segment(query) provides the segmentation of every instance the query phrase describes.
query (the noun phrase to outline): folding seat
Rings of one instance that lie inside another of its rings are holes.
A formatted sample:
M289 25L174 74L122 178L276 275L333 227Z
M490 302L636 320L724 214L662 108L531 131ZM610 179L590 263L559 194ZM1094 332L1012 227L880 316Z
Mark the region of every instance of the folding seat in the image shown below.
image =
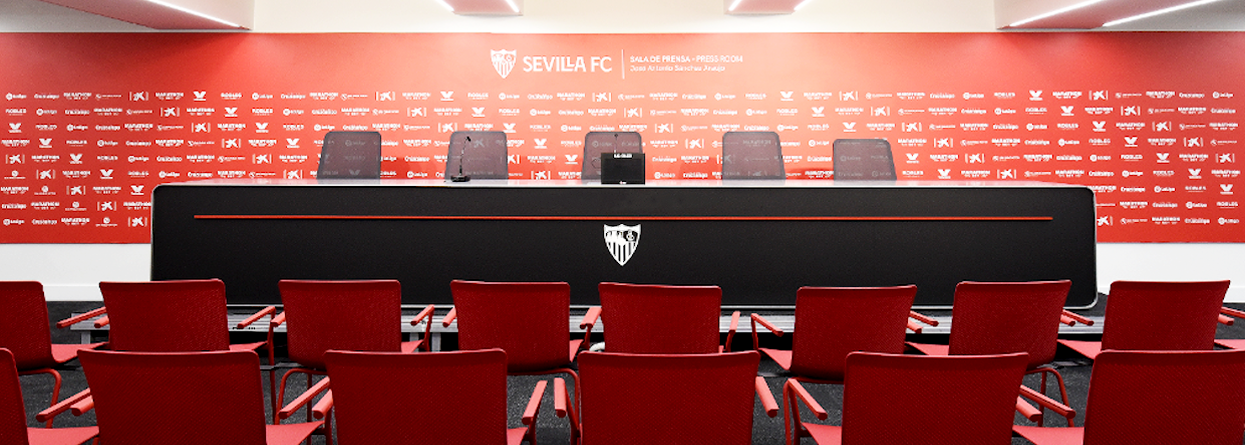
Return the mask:
M423 340L404 342L401 338L401 284L395 280L357 280L349 281L281 280L278 284L284 310L271 321L271 329L287 322L288 357L299 366L286 371L282 378L276 400L283 404L289 377L294 374L306 374L308 388L312 385L313 375L326 375L324 353L329 350L393 352L413 352L418 349L427 350L434 306L429 305L417 315L413 323L428 322ZM274 422L282 419L274 410Z
M1054 281L1012 282L961 282L956 286L952 317L953 322L947 345L908 342L909 346L926 355L984 355L1021 352L1030 354L1026 374L1041 374L1041 392L1045 395L1048 374L1054 376L1058 384L1062 402L1068 404L1067 390L1061 374L1050 365L1056 354L1060 321L1075 323L1068 315L1090 321L1062 309L1071 286L1068 280ZM1018 402L1017 407L1026 417L1042 424L1041 412L1023 402Z
M562 379L555 378L555 408L559 416L569 415L572 426L572 442L595 445L656 443L665 444L751 445L755 392L768 416L776 417L778 407L765 382L756 375L760 355L754 351L718 354L638 354L585 352L578 355L582 392L571 398Z
M46 374L52 376L54 380L51 403L55 404L58 400L62 382L61 374L54 368L76 359L78 351L86 349L95 349L104 343L78 344L55 344L51 343L47 305L41 283L34 281L9 281L0 283L0 313L4 313L4 318L0 325L0 348L7 348L15 358L17 371L21 375ZM47 426L52 428L52 423L49 419Z
M1214 348L1217 322L1224 318L1221 314L1222 304L1230 282L1225 280L1204 282L1161 282L1117 281L1112 283L1103 321L1102 342L1067 340L1059 340L1059 343L1091 359L1104 349L1125 350L1209 350Z
M1091 375L1083 428L1047 428L1027 426L1013 426L1015 432L1036 445L1074 444L1078 445L1115 444L1143 445L1156 444L1240 445L1245 433L1245 351L1226 350L1210 351L1133 351L1105 350L1096 356ZM1068 407L1050 400L1038 399L1039 403L1070 416L1075 415Z
M9 349L0 348L0 443L8 445L76 445L90 440L97 435L97 427L62 428L58 429L46 428L28 428L25 407L14 355Z
M725 345L720 344L721 289L716 286L685 286L600 283L598 287L601 305L589 309L580 326L590 334L598 319L605 323L608 330L605 334L607 351L642 354L682 354L729 352L738 323L739 310L732 314Z
M773 359L780 367L793 373L803 382L826 383L841 383L843 378L846 358L849 353L859 351L893 353L903 353L906 328L920 333L922 327L911 321L908 317L919 317L936 326L936 321L910 311L917 289L915 285L892 287L802 287L797 290L795 325L791 351L759 347L757 323L780 336L785 333L760 314L750 314L754 348Z
M266 426L258 357L254 351L223 351L159 353L98 351L84 351L79 358L91 387L93 403L73 408L75 414L91 409L95 409L100 441L105 444L146 445L219 445L294 445L306 440L323 422Z
M507 428L507 406L506 353L499 349L480 350L417 354L333 351L324 354L329 376L298 399L306 403L315 392L328 390L312 410L317 416L327 418L331 410L335 418L338 439L342 445L400 444L518 444L524 440L536 444L536 421L541 399L546 387L546 381L539 381L526 406L522 419L524 427Z
M802 422L793 414L802 402L818 419L825 420L830 416L794 378L784 384L784 410L787 444L799 443L801 437L811 437L818 444L907 444L922 443L967 445L1010 444L1014 406L1028 358L1025 353L987 356L919 356L856 352L847 356L841 426ZM904 404L919 400L919 409L906 409Z

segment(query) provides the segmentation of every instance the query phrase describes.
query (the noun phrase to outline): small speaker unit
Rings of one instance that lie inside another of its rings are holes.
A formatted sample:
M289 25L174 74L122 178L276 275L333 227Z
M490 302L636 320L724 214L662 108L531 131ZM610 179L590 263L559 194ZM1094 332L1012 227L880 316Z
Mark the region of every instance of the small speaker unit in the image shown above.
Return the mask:
M645 184L645 162L643 153L602 153L601 160L601 184Z

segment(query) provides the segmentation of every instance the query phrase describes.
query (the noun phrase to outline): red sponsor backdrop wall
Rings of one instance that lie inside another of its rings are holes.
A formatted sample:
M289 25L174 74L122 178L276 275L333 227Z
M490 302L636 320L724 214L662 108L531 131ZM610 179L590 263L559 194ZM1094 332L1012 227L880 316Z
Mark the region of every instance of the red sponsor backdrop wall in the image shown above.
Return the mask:
M790 179L830 178L833 167L830 145L837 138L885 138L891 142L901 180L1031 180L1090 185L1098 194L1100 242L1245 242L1235 185L1240 181L1238 126L1245 58L1245 35L1229 33L491 35L484 34L0 34L3 174L0 178L0 242L149 242L150 190L160 183L201 179L314 177L321 138L329 130L378 130L384 137L383 175L387 178L442 178L449 133L456 130L502 130L510 134L510 175L517 179L577 179L584 135L589 131L639 131L644 137L650 180L716 178L722 132L766 130L780 133Z

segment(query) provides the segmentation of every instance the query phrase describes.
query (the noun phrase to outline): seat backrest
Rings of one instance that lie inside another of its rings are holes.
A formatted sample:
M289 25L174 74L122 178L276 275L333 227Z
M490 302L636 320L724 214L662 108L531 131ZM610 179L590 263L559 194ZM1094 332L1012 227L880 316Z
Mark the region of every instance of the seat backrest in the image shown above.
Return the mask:
M755 380L759 359L756 350L721 354L651 355L584 352L578 356L581 394L575 396L580 400L583 443L597 444L689 443L746 445L752 443L752 434Z
M411 354L332 351L325 354L332 387L337 437L344 444L505 444L507 420L506 354L498 349Z
M1055 357L1060 318L1071 284L1069 280L1031 282L962 282L957 285L954 296L952 329L949 338L949 353L953 355L983 355L1025 352L1029 354L1029 370L1050 363Z
M103 351L81 351L79 357L94 399L96 419L101 443L136 445L265 444L265 416L258 356L252 351L222 351L167 353L146 353Z
M917 290L916 285L893 287L802 287L797 292L792 350L791 371L799 376L838 381L843 379L847 355L852 352L862 351L900 354L904 351L907 319Z
M891 146L886 139L835 139L832 147L834 180L896 180L896 175Z
M330 131L325 135L317 173L317 179L380 179L382 146L380 133L372 131Z
M1242 444L1245 425L1245 350L1214 351L1109 351L1099 354L1094 362L1085 412L1084 445L1105 444Z
M8 349L0 348L0 443L16 445L28 445L27 420L19 377L13 355Z
M323 353L328 350L399 352L401 345L401 285L395 280L337 281L281 280L278 284L286 320L289 358L303 366L315 369L324 369Z
M852 353L847 359L847 372L843 395L842 443L859 444L904 444L908 443L977 444L1006 444L1010 441L1016 401L1028 359L1024 353L988 356L923 356L868 353ZM916 401L921 404L920 412L899 408L903 401Z
M605 332L607 351L638 354L677 354L718 353L720 344L721 289L716 286L682 286L600 283L598 288L601 305L601 318Z
M1112 283L1104 316L1102 348L1120 350L1209 350L1213 348L1218 316L1230 281L1196 282L1157 282L1117 281Z
M603 153L643 153L642 135L637 132L600 132L594 131L586 134L581 162L581 180L601 180L602 163L601 158Z
M743 179L785 179L785 164L782 156L781 145L778 134L774 132L758 131L732 131L723 134L722 147L722 180Z
M0 327L0 348L7 348L16 359L16 366L20 369L31 369L49 367L56 364L52 356L47 307L41 283L34 281L0 281L0 313L4 314Z
M457 315L460 350L499 348L506 351L508 369L514 372L546 370L569 365L569 324L570 285L564 282L527 283L479 282L454 280L450 285Z
M448 148L445 177L450 178L459 174L461 164L463 174L467 175L474 179L508 179L507 136L503 131L457 131L451 134Z
M177 281L127 282L103 282L99 284L109 319L109 348L116 351L155 352L174 352L228 350L229 340L225 285L221 280L182 280Z

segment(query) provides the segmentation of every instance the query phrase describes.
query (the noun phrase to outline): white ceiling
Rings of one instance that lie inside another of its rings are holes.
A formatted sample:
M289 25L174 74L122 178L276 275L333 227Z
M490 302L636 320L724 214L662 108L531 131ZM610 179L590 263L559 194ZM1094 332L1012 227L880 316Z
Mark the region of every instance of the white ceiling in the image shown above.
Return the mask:
M18 23L51 19L50 30L61 31L81 27L83 31L165 29L213 29L200 19L184 13L183 25L177 25L178 21L147 24L137 17L157 15L167 18L168 8L136 0L4 0L0 4L0 26L5 22ZM1149 18L1110 28L1090 28L1107 31L1245 31L1245 0L1220 0L1213 3L1161 16ZM1001 28L1017 19L1003 17L1006 10L1019 8L1023 10L1052 10L1085 0L917 0L911 9L930 8L937 3L940 15L980 15L984 9L994 9L996 26ZM1024 28L1045 30L1087 28L1104 17L1117 18L1125 10L1135 10L1140 6L1157 8L1193 0L1103 0L1095 5L1028 24ZM574 6L564 0L527 0L523 8L525 19L542 21L550 6L580 8L582 4L592 4L581 8L590 10L607 10L629 4L646 4L635 0L576 0ZM844 20L832 15L861 8L859 0L810 0L808 5L792 15L801 20ZM402 3L434 3L438 0L410 0L381 2L374 0L354 0L350 3L361 14L370 14L377 23L393 19L387 17L389 10ZM112 17L127 14L119 20L53 5L68 2L124 5L128 12L104 14ZM253 0L257 11L297 9L300 3L311 9L317 1ZM663 0L670 2L704 4L722 12L722 0ZM39 23L34 25L0 27L0 31L41 31ZM228 4L238 0L162 0L171 3L188 2ZM792 0L742 0L766 5L792 3ZM879 5L905 3L883 0L870 0ZM299 16L308 15L308 11L291 11L288 15ZM265 32L264 27L243 26ZM567 14L557 13L550 16L561 18ZM321 25L313 24L307 27L313 30ZM369 8L369 3L384 6ZM891 9L895 15L904 12ZM145 24L145 28L130 23ZM965 7L961 13L956 7ZM263 17L254 17L258 23Z

